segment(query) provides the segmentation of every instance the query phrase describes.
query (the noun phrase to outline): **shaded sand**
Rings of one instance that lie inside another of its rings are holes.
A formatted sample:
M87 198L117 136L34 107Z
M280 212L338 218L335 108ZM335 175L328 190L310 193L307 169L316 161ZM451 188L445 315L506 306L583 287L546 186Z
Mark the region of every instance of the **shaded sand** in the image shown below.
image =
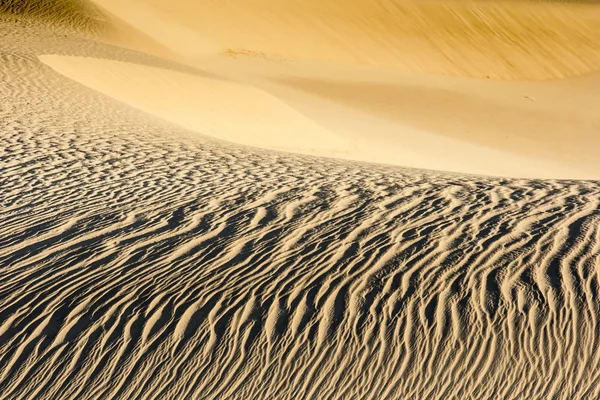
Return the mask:
M38 0L34 1L26 0L2 0L0 3L0 15L11 16L17 18L24 18L31 21L41 21L61 27L75 28L89 33L105 31L108 26L108 21L104 12L99 9L94 3L86 0Z
M255 50L196 58L196 68L96 41L85 29L74 34L71 22L48 24L0 17L0 399L508 399L600 399L600 279L600 184L596 181L566 181L484 177L426 171L254 149L207 138L208 133L229 140L246 140L235 128L252 128L251 135L288 123L299 134L345 135L342 140L374 141L406 156L482 168L481 155L502 154L489 162L537 172L527 161L565 175L569 169L551 157L553 146L564 146L569 166L583 167L593 147L594 76L549 83L507 83L432 76L312 61L286 63ZM496 138L465 137L452 113L479 129L492 129L491 120L469 120L467 110L503 116L499 128L513 127L522 139L543 141L518 126L549 119L576 125L582 164L568 158L574 146L557 134L546 148L507 145ZM282 136L283 144L307 145L296 136ZM267 147L275 142L271 133L252 145ZM146 41L142 31L130 45ZM160 42L147 45L161 53ZM365 135L373 126L375 141ZM136 27L123 25L120 35Z

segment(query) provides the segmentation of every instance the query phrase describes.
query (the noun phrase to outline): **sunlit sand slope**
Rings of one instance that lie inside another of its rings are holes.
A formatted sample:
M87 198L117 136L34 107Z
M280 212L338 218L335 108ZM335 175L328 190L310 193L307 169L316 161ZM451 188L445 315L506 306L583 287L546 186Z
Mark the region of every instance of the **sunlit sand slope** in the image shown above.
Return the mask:
M325 154L348 153L353 149L350 141L323 128L271 94L251 86L225 81L202 73L192 74L129 63L98 59L45 55L39 58L54 69L83 84L140 109L198 133L238 143L272 149Z
M541 80L583 74L598 70L600 65L600 14L595 6L565 3L495 2L361 0L350 2L340 0L275 1L269 0L244 0L228 2L209 0L152 0L126 3L115 0L93 0L98 4L115 13L157 40L187 56L219 51L230 54L254 52L276 57L326 60L345 63L394 67L401 70L496 79L530 79Z
M161 64L160 60L35 28L0 22L0 88L0 269L0 399L275 399L592 399L600 397L599 294L600 185L595 182L517 180L437 174L245 149L188 137L188 132L69 80L38 61L37 56L49 53L81 53L119 60L137 58L141 64Z
M592 179L600 177L600 160L596 150L600 145L600 115L595 106L600 100L600 75L552 82L495 82L461 78L381 73L371 69L357 74L351 69L335 68L327 73L316 65L279 65L260 60L226 60L212 57L201 64L213 74L201 70L177 71L134 63L87 57L44 55L39 59L59 73L127 104L193 131L198 136L209 136L244 145L316 155L440 170L503 176ZM224 72L229 68L233 70L232 75Z

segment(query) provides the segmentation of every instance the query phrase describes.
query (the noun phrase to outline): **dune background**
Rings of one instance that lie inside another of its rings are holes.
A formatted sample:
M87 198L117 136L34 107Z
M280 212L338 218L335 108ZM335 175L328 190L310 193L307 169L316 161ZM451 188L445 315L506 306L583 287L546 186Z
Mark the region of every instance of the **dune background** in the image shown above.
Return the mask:
M599 145L600 114L595 106L600 100L600 75L596 74L600 16L594 4L518 2L415 2L399 1L354 2L351 8L338 0L281 2L249 0L235 2L145 1L123 2L96 0L113 28L104 30L103 40L194 67L178 74L137 65L110 63L106 60L43 58L54 70L116 99L204 135L245 145L314 155L446 171L531 178L598 179L599 162L594 149ZM226 88L207 97L198 85ZM215 79L199 84L199 75ZM281 124L289 124L289 132L285 134ZM243 128L232 121L246 121Z
M0 17L0 399L106 399L297 398L591 399L600 397L598 315L600 236L600 188L597 179L596 135L595 4L497 3L411 3L412 13L382 7L386 2L356 3L356 8L333 2L224 2L129 2L120 9L117 2L101 0L93 12L75 2L35 2L34 13L12 8ZM512 69L481 52L482 64L462 64L483 37L453 39L465 45L455 58L430 68L387 63L381 37L403 38L379 18L415 22L408 31L423 38L418 23L436 23L431 43L438 43L439 26L453 23L475 13L483 23L472 28L497 38L490 48L518 37L524 39L529 61ZM505 24L538 21L528 36L495 22L500 14ZM556 28L556 40L533 41L543 21ZM218 18L213 26L192 23L202 5ZM493 80L481 75L490 66L499 66ZM285 35L296 39L298 46L284 50ZM364 27L357 19L360 14L373 24ZM486 177L477 173L527 177Z
M274 1L270 0L243 0L232 2L209 0L178 0L170 3L163 0L133 1L124 7L118 0L94 0L100 5L127 20L141 31L188 57L221 50L228 54L262 54L275 57L310 59L394 67L404 70L486 78L521 79L550 79L595 72L599 62L599 14L595 7L574 3L537 3L513 1L476 2L379 0L348 3L341 0Z

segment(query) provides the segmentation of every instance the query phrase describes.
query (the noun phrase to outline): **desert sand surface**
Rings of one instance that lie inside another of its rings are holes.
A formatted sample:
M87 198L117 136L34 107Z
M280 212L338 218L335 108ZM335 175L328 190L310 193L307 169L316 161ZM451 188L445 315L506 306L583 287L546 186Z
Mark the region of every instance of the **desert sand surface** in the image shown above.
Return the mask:
M0 2L0 399L595 399L600 397L600 211L598 140L600 81L600 6L592 3L499 2L291 1L244 0L50 1Z
M600 175L600 160L595 150L600 144L600 72L600 9L591 4L515 2L457 2L357 1L351 7L339 0L293 1L242 0L234 2L178 0L170 3L163 0L133 1L95 0L95 4L118 22L110 37L112 42L197 68L193 71L167 71L132 61L125 63L91 56L44 54L41 60L59 73L115 99L206 136L255 147L400 166L476 174L530 178L597 179Z

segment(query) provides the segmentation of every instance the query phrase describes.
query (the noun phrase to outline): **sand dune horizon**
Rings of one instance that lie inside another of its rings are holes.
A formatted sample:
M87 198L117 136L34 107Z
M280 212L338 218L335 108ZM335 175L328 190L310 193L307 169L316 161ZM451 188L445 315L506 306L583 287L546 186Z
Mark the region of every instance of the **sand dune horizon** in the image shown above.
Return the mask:
M504 1L396 1L146 0L142 1L12 0L0 3L0 399L600 399L599 341L600 251L600 134L600 73L600 9L598 4Z

